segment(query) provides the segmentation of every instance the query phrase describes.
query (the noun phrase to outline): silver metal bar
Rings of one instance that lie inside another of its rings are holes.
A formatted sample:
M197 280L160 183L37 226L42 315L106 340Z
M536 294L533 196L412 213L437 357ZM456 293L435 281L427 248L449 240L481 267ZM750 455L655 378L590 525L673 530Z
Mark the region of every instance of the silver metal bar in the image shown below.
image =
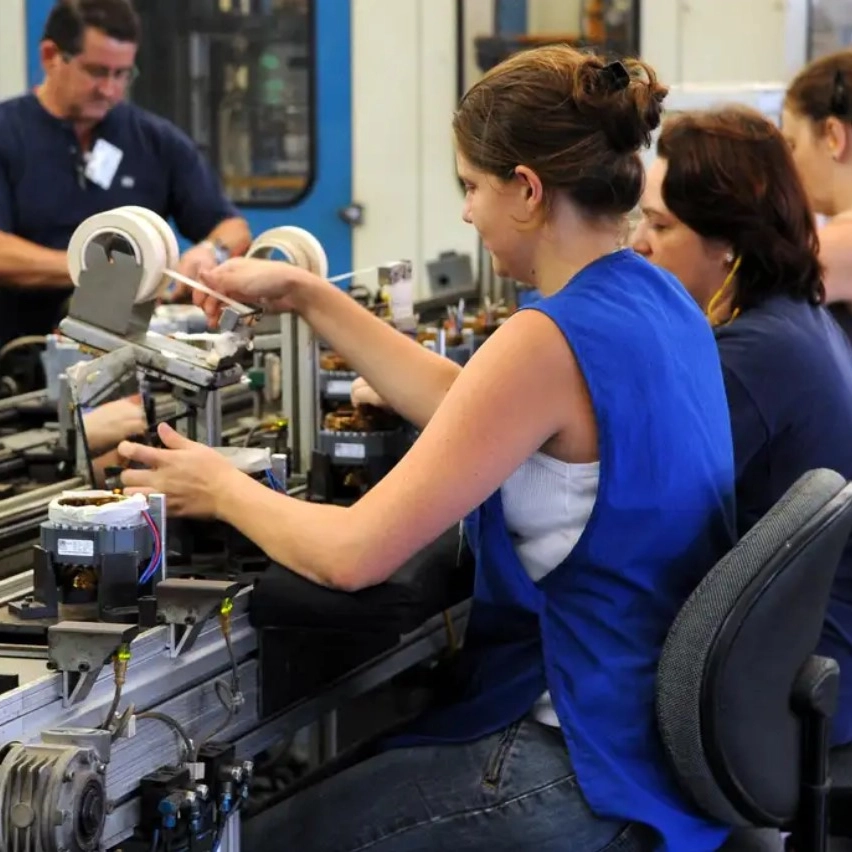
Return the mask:
M286 314L281 315L280 336L281 382L281 410L289 419L288 444L294 463L294 470L302 472L299 448L301 439L298 421L296 415L296 371L292 360L296 353L295 338L296 318Z
M239 810L234 810L227 818L220 847L214 852L240 852L241 846L241 820Z
M222 440L222 414L221 401L219 392L214 390L209 392L206 397L204 408L204 433L198 437L201 442L214 447L221 446Z
M318 349L314 335L307 323L297 319L295 324L296 338L296 350L294 356L294 369L296 373L296 391L298 403L294 419L298 420L299 442L299 451L293 455L300 465L299 472L307 473L311 467L312 453L317 441L319 409L318 366Z
M5 579L0 582L0 605L6 604L10 601L15 600L32 592L33 584L33 572L30 570Z

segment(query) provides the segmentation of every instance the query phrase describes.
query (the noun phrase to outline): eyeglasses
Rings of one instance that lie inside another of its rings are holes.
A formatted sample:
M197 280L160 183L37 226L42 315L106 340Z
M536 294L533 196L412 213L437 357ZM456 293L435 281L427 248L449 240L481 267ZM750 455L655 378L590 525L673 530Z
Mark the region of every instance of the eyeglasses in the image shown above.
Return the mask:
M850 109L850 103L849 92L842 72L838 69L835 73L833 85L832 95L829 106L829 111L830 115L840 118L845 118L849 117Z
M116 69L98 65L94 65L80 62L79 66L82 71L94 81L103 82L113 79L119 83L128 86L132 84L139 76L139 71L137 67L123 68ZM67 64L79 57L72 54L62 53L63 59Z

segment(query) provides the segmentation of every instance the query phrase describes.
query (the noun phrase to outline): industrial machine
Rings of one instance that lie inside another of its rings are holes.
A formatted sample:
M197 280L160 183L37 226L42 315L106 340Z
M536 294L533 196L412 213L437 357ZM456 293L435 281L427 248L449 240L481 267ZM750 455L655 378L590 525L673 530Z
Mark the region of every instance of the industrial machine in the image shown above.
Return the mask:
M246 562L220 549L217 560L187 558L179 542L191 540L211 557L222 545L214 526L169 521L163 496L130 497L108 490L83 490L85 475L11 500L16 509L4 518L0 503L0 530L13 529L15 512L38 520L38 543L22 545L15 558L23 569L0 584L0 849L40 852L123 849L239 850L240 822L256 805L252 787L265 770L255 759L308 725L316 726L316 759L327 758L337 752L336 711L373 688L457 646L466 615L469 573L458 567L458 534L448 535L383 586L352 596L323 589L258 557ZM62 381L78 439L85 440L85 409L151 381L173 387L185 426L273 488L297 494L286 453L275 453L282 430L263 421L237 446L223 441L221 406L227 390L246 381L235 353L252 347L256 309L230 303L224 339L179 342L151 329L152 305L172 266L167 226L147 214L123 210L85 221L74 238L76 294L60 332L95 355L66 369ZM252 253L281 256L324 274L322 250L309 234L285 228L257 239Z

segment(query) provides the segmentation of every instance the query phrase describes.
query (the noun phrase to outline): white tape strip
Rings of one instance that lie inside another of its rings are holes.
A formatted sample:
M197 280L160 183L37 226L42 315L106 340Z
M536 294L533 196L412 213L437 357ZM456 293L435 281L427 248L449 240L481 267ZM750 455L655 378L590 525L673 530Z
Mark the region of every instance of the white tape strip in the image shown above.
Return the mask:
M218 300L232 308L242 315L250 315L256 313L256 310L224 295L210 288L202 283L189 278L173 270L165 269L164 274L179 282L184 284L195 290L206 294Z
M378 270L379 266L374 266L356 270L349 272L337 275L327 279L330 283L335 283L347 280L357 276L372 273Z

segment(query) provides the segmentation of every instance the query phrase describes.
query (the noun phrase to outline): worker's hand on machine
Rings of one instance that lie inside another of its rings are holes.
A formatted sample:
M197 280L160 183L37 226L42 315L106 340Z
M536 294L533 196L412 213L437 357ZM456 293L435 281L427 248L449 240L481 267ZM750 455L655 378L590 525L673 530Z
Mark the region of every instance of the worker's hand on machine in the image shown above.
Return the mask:
M234 477L243 476L224 456L209 447L187 439L165 423L158 425L158 435L165 449L124 441L118 447L119 455L128 461L140 464L143 468L128 468L121 473L121 481L126 494L145 494L160 493L165 495L169 515L202 518L217 517L217 508L232 490L229 483Z
M199 281L202 273L216 267L217 263L215 252L209 244L201 243L189 249L182 255L175 271L192 280ZM192 292L189 286L180 282L172 282L164 297L164 301L172 302L187 301Z
M97 456L115 449L120 442L134 435L143 434L147 429L147 423L140 397L132 397L105 403L83 414L86 441L90 455Z
M371 406L391 410L391 408L381 396L361 377L357 377L352 384L350 392L350 399L353 406Z
M323 286L328 283L311 272L294 265L277 261L252 258L232 258L213 269L203 271L200 275L200 281L217 292L244 304L261 306L268 312L277 313L298 312L298 292L305 286ZM222 302L201 292L194 292L193 301L204 310L212 324L217 323L224 306Z

